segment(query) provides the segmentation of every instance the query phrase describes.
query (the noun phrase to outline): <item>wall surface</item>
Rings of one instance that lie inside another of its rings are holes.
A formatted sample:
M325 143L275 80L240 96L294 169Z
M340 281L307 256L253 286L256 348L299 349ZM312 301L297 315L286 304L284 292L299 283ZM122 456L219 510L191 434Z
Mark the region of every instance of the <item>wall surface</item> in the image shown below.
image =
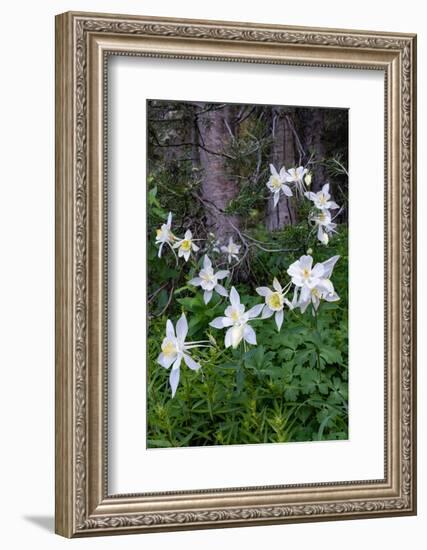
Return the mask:
M427 408L423 399L426 388L426 376L423 368L426 358L426 294L421 283L426 275L426 223L422 213L427 204L423 179L425 167L421 153L425 148L427 120L422 98L425 94L426 78L423 3L418 0L408 0L404 3L384 0L351 2L307 0L303 2L279 2L275 0L252 2L217 0L213 2L160 0L130 1L92 0L68 2L46 0L42 3L15 0L2 5L2 27L0 35L2 56L0 144L2 154L1 171L0 231L1 239L0 352L2 372L0 402L1 433L0 478L2 531L0 539L3 548L40 548L44 550L64 548L149 548L153 550L167 548L230 548L237 544L248 549L266 547L352 549L381 547L388 550L402 548L421 549L427 526L425 461ZM53 401L54 377L54 220L54 14L72 9L76 10L303 25L413 32L419 33L419 124L419 314L419 513L417 517L189 532L67 541L53 534L54 486L54 405Z

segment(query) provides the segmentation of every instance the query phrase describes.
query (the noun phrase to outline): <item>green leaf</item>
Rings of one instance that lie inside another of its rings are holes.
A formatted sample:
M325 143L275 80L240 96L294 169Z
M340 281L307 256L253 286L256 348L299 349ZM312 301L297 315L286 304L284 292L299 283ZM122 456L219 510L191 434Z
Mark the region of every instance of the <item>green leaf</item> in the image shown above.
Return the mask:
M322 439L324 430L328 423L331 419L332 418L331 415L329 415L324 418L321 423L317 434L317 440L321 441Z
M284 393L284 396L286 401L295 402L297 398L299 393L298 389L294 388L287 388Z

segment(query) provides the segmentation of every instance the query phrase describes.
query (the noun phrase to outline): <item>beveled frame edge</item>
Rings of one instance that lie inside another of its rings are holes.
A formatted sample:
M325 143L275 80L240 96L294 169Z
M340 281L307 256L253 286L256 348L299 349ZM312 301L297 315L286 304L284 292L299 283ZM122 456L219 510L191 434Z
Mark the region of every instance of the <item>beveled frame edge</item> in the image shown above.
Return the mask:
M407 34L290 27L228 22L202 21L68 12L56 17L56 444L56 532L67 537L130 532L153 531L414 514L416 510L415 339L416 292L415 171L415 94L416 36ZM103 81L104 56L106 52L136 52L147 55L237 60L253 62L283 62L307 65L383 68L387 79L387 168L389 216L387 223L389 238L388 246L391 278L387 325L394 344L389 351L394 370L389 373L388 431L389 457L387 476L383 483L306 485L285 489L253 489L222 492L218 491L145 497L134 495L111 497L105 491L104 375L103 370L103 231L102 184L104 176L102 123L104 114Z

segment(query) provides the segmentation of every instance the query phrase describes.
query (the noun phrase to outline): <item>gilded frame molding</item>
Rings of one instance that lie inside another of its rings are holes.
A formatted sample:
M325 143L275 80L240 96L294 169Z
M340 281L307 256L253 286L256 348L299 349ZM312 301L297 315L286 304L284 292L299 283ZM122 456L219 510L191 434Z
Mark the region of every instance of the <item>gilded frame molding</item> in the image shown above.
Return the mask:
M416 185L416 35L409 34L262 25L255 24L68 12L56 17L56 416L56 533L67 537L311 521L406 515L416 514ZM105 242L106 68L107 55L125 55L290 64L306 66L361 68L385 71L386 259L386 366L385 479L336 483L151 494L109 495L107 490L105 297L104 266L106 259Z

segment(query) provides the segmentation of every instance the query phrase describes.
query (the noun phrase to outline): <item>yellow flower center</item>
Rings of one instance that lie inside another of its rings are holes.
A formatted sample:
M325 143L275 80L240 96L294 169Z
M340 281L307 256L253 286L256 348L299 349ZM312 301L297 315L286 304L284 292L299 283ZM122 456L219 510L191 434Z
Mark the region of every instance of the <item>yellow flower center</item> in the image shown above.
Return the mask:
M239 320L240 314L239 316L239 311L235 309L233 309L231 313L230 318L235 322Z
M204 272L201 276L202 279L207 282L210 282L214 280L214 278L213 274L211 274Z
M169 340L164 344L162 346L162 351L165 356L171 356L175 354L176 352L176 347L173 341Z
M314 288L311 290L311 294L315 297L319 298L320 296L320 294L318 290L316 289L318 288Z
M271 182L271 187L277 190L281 188L281 184L280 180L276 177L272 177Z
M191 240L186 239L182 241L181 245L181 249L185 251L190 251L191 249Z
M277 292L273 292L267 299L267 303L271 310L281 310L283 307L284 300L282 294Z
M161 229L157 229L156 232L157 237L158 237L162 236L163 232Z
M326 214L323 212L320 213L318 218L320 222L324 222L326 219Z
M324 205L327 202L326 199L325 195L321 194L319 200L320 204Z
M302 271L303 277L304 279L308 279L310 276L310 270L308 268L304 268Z

